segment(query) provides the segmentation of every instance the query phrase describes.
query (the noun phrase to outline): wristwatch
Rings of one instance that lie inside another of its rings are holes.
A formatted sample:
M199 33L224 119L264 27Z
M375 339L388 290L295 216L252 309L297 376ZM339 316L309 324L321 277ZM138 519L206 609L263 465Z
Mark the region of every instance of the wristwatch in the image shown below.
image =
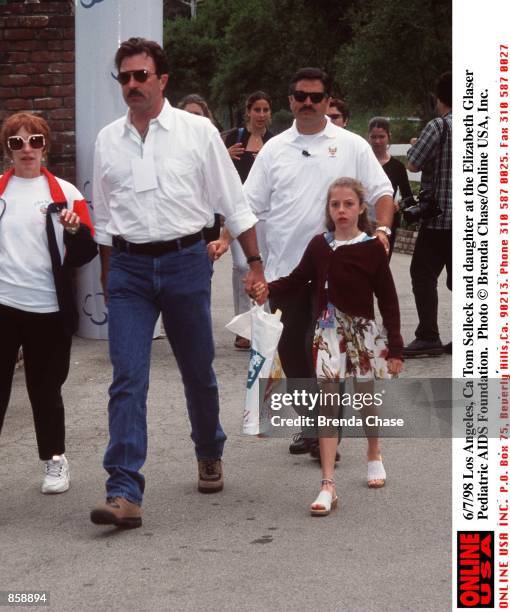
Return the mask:
M258 262L256 261L262 262L262 257L259 255L255 255L247 258L247 263L249 264L253 262Z
M388 237L391 236L392 232L390 228L387 226L378 226L375 231L381 231L385 233Z

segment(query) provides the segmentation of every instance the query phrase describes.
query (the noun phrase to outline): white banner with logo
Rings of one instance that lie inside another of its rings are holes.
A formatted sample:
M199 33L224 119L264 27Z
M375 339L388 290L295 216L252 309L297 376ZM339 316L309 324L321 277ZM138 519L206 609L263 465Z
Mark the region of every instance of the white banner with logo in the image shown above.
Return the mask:
M76 134L77 156L77 186L88 201L93 213L92 185L93 152L96 135L102 127L126 113L126 107L118 84L111 75L117 73L114 64L114 55L120 43L132 36L141 36L162 43L162 29L163 11L162 0L76 0L75 14L76 30ZM94 261L78 271L77 303L80 317L78 335L95 339L106 339L108 314L100 281L100 262L98 256Z

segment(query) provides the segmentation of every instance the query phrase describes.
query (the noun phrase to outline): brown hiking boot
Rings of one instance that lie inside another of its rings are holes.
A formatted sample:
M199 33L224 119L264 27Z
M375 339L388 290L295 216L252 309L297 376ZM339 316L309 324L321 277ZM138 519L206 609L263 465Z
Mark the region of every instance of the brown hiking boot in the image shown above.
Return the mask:
M223 478L222 463L221 459L198 459L198 471L199 475L198 484L198 491L202 493L215 493L221 491L223 488L224 483Z
M106 503L100 504L93 509L90 515L90 519L94 524L103 525L114 525L118 527L127 529L140 527L142 524L141 511L141 507L121 497L107 498Z

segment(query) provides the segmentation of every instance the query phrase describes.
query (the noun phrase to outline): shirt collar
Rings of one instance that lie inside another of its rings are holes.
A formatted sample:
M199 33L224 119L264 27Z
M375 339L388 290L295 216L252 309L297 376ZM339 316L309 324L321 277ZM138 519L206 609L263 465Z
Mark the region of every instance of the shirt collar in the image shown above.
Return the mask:
M323 136L327 138L334 138L337 134L335 129L341 129L334 125L328 117L325 118L327 122L325 127L322 131L312 135L318 135ZM290 142L294 141L298 138L303 135L297 129L296 124L296 120L294 120L292 126L287 130L288 138Z
M150 123L155 122L159 123L160 126L168 131L170 130L172 122L172 118L174 110L166 98L165 97L163 106L158 116L152 119L151 119ZM133 130L135 129L130 119L130 112L128 108L125 118L125 123L124 127L126 134L129 130Z

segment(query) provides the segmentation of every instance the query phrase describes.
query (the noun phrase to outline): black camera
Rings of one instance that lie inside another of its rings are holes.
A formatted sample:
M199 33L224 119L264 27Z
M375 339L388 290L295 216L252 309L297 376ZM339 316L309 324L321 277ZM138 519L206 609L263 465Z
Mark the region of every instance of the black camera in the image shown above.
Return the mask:
M431 189L422 189L419 193L417 202L412 195L403 199L401 203L402 214L405 221L409 224L415 223L422 219L431 219L441 215L442 211Z

